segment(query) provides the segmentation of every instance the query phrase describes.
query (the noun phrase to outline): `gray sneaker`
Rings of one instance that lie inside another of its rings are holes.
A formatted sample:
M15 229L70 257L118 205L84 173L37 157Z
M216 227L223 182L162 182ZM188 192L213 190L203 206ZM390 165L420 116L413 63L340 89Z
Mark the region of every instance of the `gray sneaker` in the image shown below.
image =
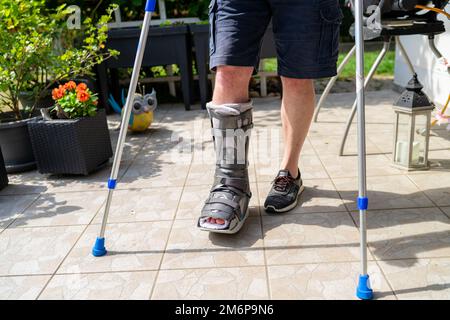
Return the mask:
M268 195L264 204L265 210L270 213L281 213L289 211L296 207L298 203L298 199L304 189L301 177L300 171L298 169L298 177L296 178L292 177L288 170L280 170L277 176L273 182L272 187Z

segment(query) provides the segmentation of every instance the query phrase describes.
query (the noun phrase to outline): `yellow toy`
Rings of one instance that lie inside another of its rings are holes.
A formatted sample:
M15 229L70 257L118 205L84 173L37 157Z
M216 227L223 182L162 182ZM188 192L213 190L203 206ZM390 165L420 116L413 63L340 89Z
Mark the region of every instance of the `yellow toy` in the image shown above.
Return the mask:
M154 119L154 111L157 107L157 102L156 93L153 88L152 93L148 94L141 95L142 94L135 94L133 103L132 112L130 119L129 125L129 129L134 132L142 132L148 129L151 125ZM109 102L114 111L121 114L123 110L111 95L109 99ZM125 105L126 101L124 91L122 91L122 105Z

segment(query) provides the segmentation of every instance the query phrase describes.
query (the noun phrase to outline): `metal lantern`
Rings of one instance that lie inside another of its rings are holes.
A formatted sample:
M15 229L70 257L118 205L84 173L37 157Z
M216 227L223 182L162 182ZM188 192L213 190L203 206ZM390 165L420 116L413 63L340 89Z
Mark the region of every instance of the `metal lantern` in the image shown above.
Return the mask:
M423 87L415 75L408 83L405 90L393 107L395 114L394 145L394 155L393 159L394 165L409 170L424 170L429 168L428 159L431 113L434 108L433 104L422 90Z

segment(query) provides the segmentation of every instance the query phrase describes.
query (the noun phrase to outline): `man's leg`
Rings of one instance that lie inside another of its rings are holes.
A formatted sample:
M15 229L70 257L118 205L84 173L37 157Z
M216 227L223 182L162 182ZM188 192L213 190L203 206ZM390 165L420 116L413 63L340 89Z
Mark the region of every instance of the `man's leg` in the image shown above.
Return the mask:
M297 177L298 173L298 167L299 159L302 148L310 127L315 105L315 94L313 80L288 78L282 76L283 92L283 97L281 109L281 114L284 143L284 150L283 159L281 165L281 169L288 170L293 177Z
M259 53L262 39L271 17L272 12L268 1L216 0L211 0L209 8L210 26L210 69L217 71L216 83L212 102L208 103L207 108L211 119L212 131L216 153L216 167L213 184L198 221L198 226L201 230L224 233L236 233L243 225L249 214L249 202L251 197L250 184L248 174L248 164L250 133L253 126L253 107L249 97L248 89L249 81L255 67L259 65Z
M215 84L212 102L215 105L247 103L249 100L249 89L248 91L249 84L253 71L253 67L220 66L219 66L217 69ZM226 223L224 219L210 217L206 220L212 224L217 224L222 225Z
M313 80L291 78L282 76L283 92L283 97L281 109L281 113L284 145L284 152L280 170L272 185L271 189L264 204L265 209L270 212L279 213L286 212L294 208L297 204L299 196L304 189L299 168L299 160L301 151L305 140L309 130L313 115L315 103L315 96Z
M218 66L217 69L213 98L212 102L216 105L231 103L245 103L249 101L249 84L254 68L250 67L222 66Z
M278 72L282 79L284 91L284 97L281 110L285 148L282 167L274 181L265 202L264 206L267 211L279 213L291 210L297 205L299 196L304 189L298 164L300 153L312 120L315 99L312 79L336 76L336 65L338 56L339 38L339 28L343 17L338 0L319 0L315 1L303 0L284 2L277 0L269 0L273 8L274 15L273 20L275 39L277 45L278 61Z

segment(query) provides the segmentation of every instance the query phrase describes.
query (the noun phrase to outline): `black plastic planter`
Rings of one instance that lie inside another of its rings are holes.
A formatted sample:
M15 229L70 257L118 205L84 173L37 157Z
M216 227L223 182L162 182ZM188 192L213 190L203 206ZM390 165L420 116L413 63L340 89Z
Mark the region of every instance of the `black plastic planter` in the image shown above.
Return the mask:
M193 24L189 26L190 30L193 40L195 52L196 63L199 80L200 97L202 108L204 109L206 108L206 104L211 97L208 77L209 69L209 31L210 27L209 24Z
M36 164L27 127L28 123L39 119L37 118L32 118L23 120L0 123L0 146L2 150L7 173L16 173L31 170L36 168Z
M0 149L0 190L1 190L7 186L8 184L9 183L7 174L4 161L2 154L1 147Z
M95 117L89 117L71 120L42 120L29 123L29 130L34 153L36 159L39 172L43 174L48 174L87 175L102 167L113 155L110 137L107 125L105 110L100 109Z
M193 83L192 76L192 56L188 26L186 25L181 25L177 26L171 26L151 27L149 33L149 37L143 60L142 67L176 64L180 67L181 85L185 107L189 111L192 100ZM113 28L108 31L108 35L107 48L118 50L121 54L116 58L109 59L102 64L97 69L101 97L106 100L110 90L118 98L120 97L119 82L117 69L122 68L131 68L134 64L141 28L136 28ZM107 69L111 69L110 83L108 83L109 78L107 73Z

